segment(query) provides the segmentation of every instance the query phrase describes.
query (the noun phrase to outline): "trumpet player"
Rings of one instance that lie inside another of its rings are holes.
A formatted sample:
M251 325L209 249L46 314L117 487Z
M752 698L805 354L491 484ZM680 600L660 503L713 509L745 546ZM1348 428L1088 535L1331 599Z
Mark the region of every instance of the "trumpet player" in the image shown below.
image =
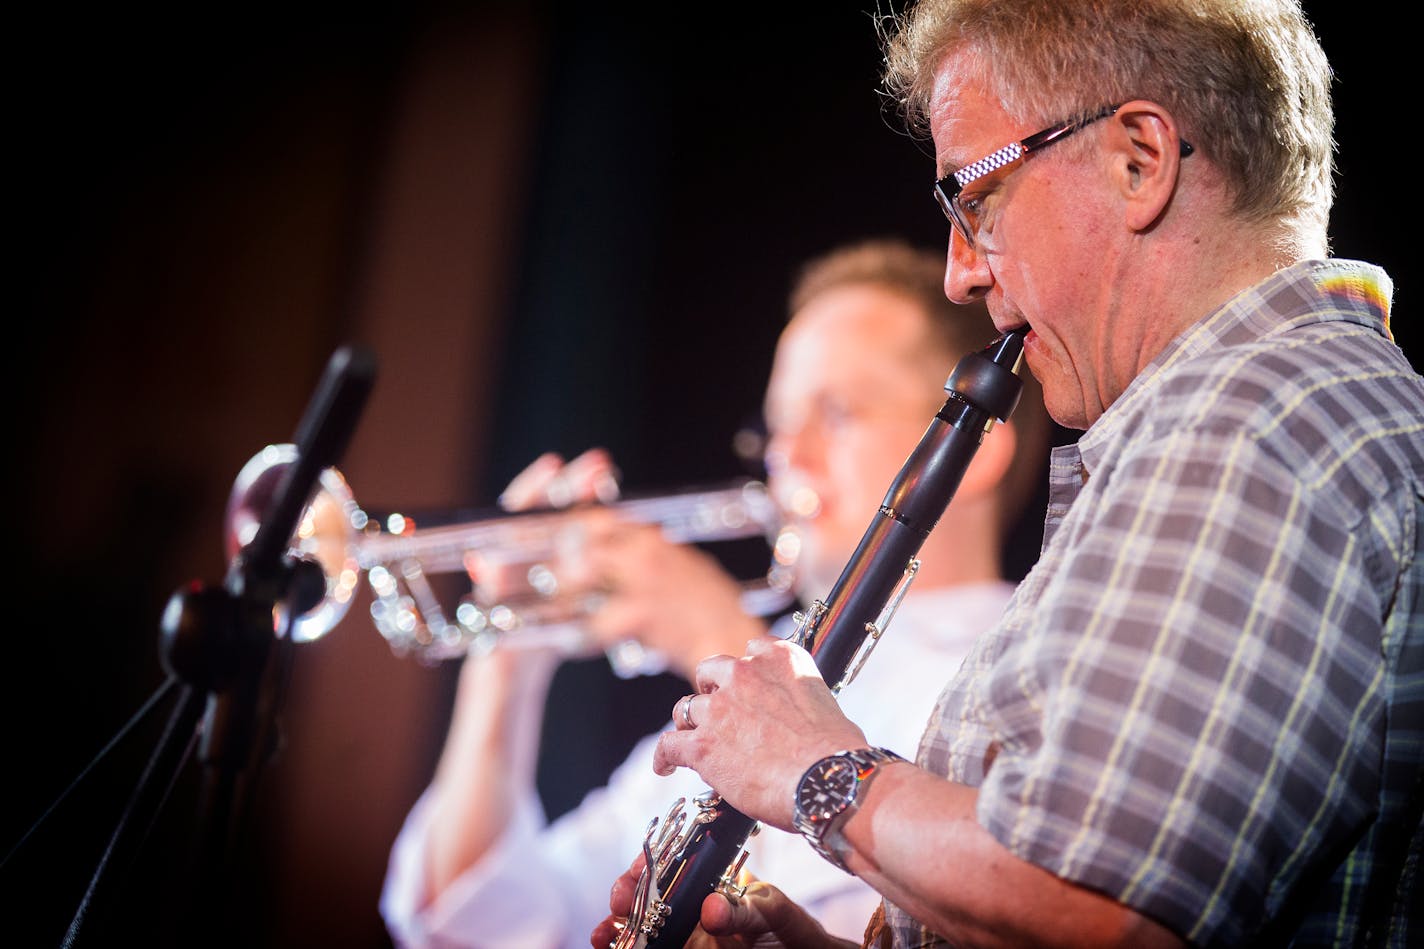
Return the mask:
M545 823L534 791L534 767L542 711L557 656L497 650L465 661L450 731L433 781L409 817L393 850L381 910L399 946L582 946L608 907L608 887L640 845L649 819L677 798L706 790L693 772L659 778L651 769L657 734L641 742L605 785L555 822ZM828 591L880 503L886 486L942 401L944 380L959 358L994 334L983 306L954 306L942 295L943 258L897 242L876 241L836 250L806 266L789 299L790 318L779 340L765 397L769 487L798 529L797 591L804 603ZM920 573L864 672L841 694L848 711L879 743L911 753L942 684L944 667L957 665L978 632L996 622L1011 592L1001 539L1031 498L1047 450L1048 422L1029 394L1012 424L985 441L947 513L922 549ZM604 595L603 607L586 620L592 635L604 644L634 637L690 680L705 656L743 653L749 642L778 638L762 620L742 612L737 585L706 553L667 543L654 526L623 524L606 509L586 522L573 577ZM858 938L879 897L863 883L824 862L800 837L771 829L752 839L748 871L777 881L832 934ZM539 459L510 484L502 500L511 507L598 497L613 477L612 459L594 450L567 463L552 455Z

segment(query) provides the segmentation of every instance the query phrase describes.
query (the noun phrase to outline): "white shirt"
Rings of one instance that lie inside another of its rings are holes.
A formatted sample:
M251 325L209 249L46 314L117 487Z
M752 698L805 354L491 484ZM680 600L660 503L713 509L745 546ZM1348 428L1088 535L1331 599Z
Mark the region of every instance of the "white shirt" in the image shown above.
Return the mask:
M550 824L545 821L534 787L528 788L508 829L490 851L425 907L418 905L425 891L423 844L430 830L429 792L415 805L393 847L380 908L393 939L401 947L586 947L593 928L607 916L609 888L639 853L650 820L663 817L675 800L707 790L699 775L687 768L662 778L652 771L656 733L641 740L604 786L589 793L578 807ZM977 635L997 622L1013 588L1008 582L994 582L908 594L858 677L839 694L841 707L865 732L872 745L887 747L911 758L937 698ZM881 898L864 883L821 859L800 836L764 827L749 843L748 871L775 885L810 912L831 934L858 941Z

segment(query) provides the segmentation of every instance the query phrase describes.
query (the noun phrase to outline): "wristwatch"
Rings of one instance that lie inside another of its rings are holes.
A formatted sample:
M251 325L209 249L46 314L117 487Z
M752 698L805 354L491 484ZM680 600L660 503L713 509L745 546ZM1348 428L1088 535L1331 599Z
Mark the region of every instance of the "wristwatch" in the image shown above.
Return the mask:
M847 850L841 828L857 809L871 779L885 763L905 759L892 751L882 748L866 748L858 750L843 751L821 759L808 768L798 783L794 804L793 825L822 857L849 873L844 857Z

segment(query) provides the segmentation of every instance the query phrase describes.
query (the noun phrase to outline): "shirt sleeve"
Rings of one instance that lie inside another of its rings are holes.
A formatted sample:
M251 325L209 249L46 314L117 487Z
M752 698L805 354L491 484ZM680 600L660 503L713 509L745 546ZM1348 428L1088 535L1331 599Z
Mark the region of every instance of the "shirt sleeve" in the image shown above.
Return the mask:
M518 806L513 820L482 861L468 869L427 906L420 904L427 885L424 842L431 830L432 808L428 790L413 808L394 845L381 900L381 912L396 945L403 947L443 947L476 946L489 937L524 945L559 945L560 914L543 912L541 908L560 903L535 861L520 858L534 851L545 821L537 801L531 795Z
M428 905L419 905L426 886L424 842L431 828L428 791L413 808L394 845L381 899L382 915L395 943L405 949L510 945L586 947L593 927L607 915L609 888L640 853L644 834L652 817L661 817L677 798L705 790L696 774L684 769L665 779L652 772L652 760L657 734L644 738L602 787L590 792L577 808L547 825L533 791L520 803L509 826L482 861L470 867Z
M980 822L1012 852L1071 881L1111 895L1198 943L1238 944L1309 870L1302 855L1336 851L1367 821L1378 778L1381 608L1357 535L1369 512L1345 511L1248 433L1204 427L1148 439L1112 470L1094 474L1052 543L1072 545L995 672L977 683L999 748L979 793Z

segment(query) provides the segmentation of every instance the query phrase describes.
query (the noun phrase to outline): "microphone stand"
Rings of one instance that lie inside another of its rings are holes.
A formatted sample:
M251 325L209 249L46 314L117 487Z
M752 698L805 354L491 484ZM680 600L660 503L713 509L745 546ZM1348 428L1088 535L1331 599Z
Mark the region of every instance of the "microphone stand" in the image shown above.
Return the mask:
M162 735L129 800L61 945L73 948L113 887L113 872L136 852L196 742L204 767L191 898L177 901L194 924L220 906L228 855L258 771L276 748L278 712L284 698L293 642L288 634L291 621L322 601L325 581L320 566L288 555L289 545L323 470L336 465L345 450L374 381L375 358L362 348L343 347L333 354L297 429L297 458L285 468L252 542L234 558L221 587L193 582L172 596L161 620L160 652L171 686L180 685L179 698Z

